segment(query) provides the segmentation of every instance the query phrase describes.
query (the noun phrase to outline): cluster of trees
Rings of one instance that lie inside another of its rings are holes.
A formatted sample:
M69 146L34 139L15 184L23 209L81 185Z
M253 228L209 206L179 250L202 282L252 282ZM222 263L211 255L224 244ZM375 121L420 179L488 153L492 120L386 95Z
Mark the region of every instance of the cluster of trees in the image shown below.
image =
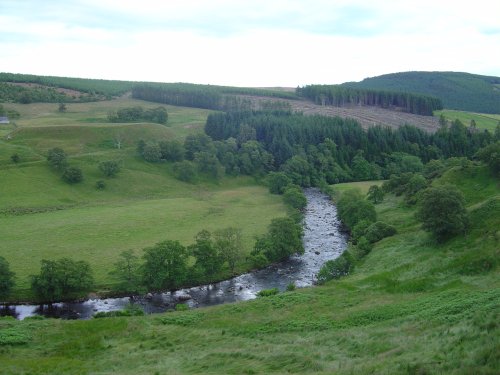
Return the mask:
M72 101L72 98L62 93L56 91L54 88L37 86L31 87L23 87L11 84L0 82L0 102L12 102L26 104L37 102L45 102L56 103L64 101Z
M294 99L298 97L293 93L276 90L270 90L250 88L244 88L220 86L179 83L169 83L157 84L150 83L135 85L132 89L132 97L138 99L167 104L182 106L201 108L230 111L248 109L252 107L251 102L242 98L236 97L233 95L243 95L273 97L277 98Z
M287 111L242 111L244 112L215 113L208 116L204 132L214 140L226 142L235 139L252 139L259 143L262 149L272 155L272 162L268 170L281 170L291 177L293 182L301 186L319 185L320 181L325 181L330 184L339 182L369 180L384 178L401 171L413 172L422 167L423 163L433 159L455 157L472 157L480 148L490 144L499 138L500 134L492 134L488 131L470 131L458 120L432 134L412 126L403 126L397 129L378 126L372 127L365 131L357 122L351 119L334 118L318 116L305 116Z
M296 91L298 95L309 99L317 104L338 106L353 105L357 105L378 106L384 108L397 108L406 112L422 115L432 116L434 110L439 110L443 108L441 100L435 97L412 93L397 91L392 91L358 88L353 88L340 85L310 85L302 87L298 87Z
M4 73L0 73L0 82L25 83L32 83L45 86L62 88L79 91L88 94L81 98L77 99L85 101L92 100L108 99L112 97L121 95L130 90L137 83L133 82L110 80L75 78L64 77L42 76L26 74Z
M167 111L165 107L158 107L145 110L142 106L136 106L124 108L108 113L108 120L114 123L135 122L144 121L162 124L166 124L168 120L168 115Z
M47 160L50 166L56 170L62 173L61 178L69 184L74 184L83 181L83 173L80 167L70 166L69 167L67 155L64 150L58 147L54 147L48 151Z
M67 155L65 151L58 147L56 147L49 150L47 156L47 160L50 166L55 170L61 173L61 178L69 184L73 184L82 182L84 177L82 169L78 167L69 165ZM107 161L103 161L99 163L98 168L105 177L115 177L117 173L121 170L120 162L115 160L109 160ZM105 183L102 181L98 181L95 188L102 189L105 187ZM19 161L19 156L16 161L13 159L14 155L10 158L15 162Z
M500 113L500 91L496 90L494 85L500 85L500 78L466 73L454 72L402 72L367 78L360 82L351 82L343 84L342 86L364 89L385 90L394 90L404 92L414 92L437 97L441 99L445 108L482 113Z
M223 141L214 141L205 134L193 134L187 136L183 142L175 140L168 140L156 142L139 141L137 149L139 154L147 161L152 162L168 161L173 163L173 173L178 179L188 182L194 182L199 174L218 179L225 174L232 175L246 174L251 175L263 175L273 168L273 156L263 148L261 144L253 140L251 136L237 139L230 139Z

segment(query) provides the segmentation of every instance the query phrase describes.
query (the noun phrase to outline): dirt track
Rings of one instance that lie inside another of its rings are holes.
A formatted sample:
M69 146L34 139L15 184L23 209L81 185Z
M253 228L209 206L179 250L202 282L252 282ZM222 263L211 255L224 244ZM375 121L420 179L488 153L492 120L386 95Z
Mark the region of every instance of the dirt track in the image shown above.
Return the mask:
M300 100L278 99L271 97L238 96L251 101L255 109L260 108L260 103L264 101L277 101L289 103L293 111L301 112L307 115L337 116L345 118L352 118L358 121L365 128L376 125L385 125L395 128L407 124L412 125L432 133L438 129L439 123L436 117L418 115L370 106L356 106L342 107L324 106L318 105L306 100Z

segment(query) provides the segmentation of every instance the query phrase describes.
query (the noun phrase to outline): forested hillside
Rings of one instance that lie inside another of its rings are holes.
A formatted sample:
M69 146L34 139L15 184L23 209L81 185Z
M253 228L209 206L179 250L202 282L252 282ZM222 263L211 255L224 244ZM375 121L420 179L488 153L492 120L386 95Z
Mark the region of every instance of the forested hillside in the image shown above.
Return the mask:
M338 85L310 85L297 88L297 94L309 99L317 104L338 106L355 105L366 105L398 110L410 113L422 115L432 116L434 110L439 110L443 108L441 100L434 97L404 92L358 88L345 87Z
M434 96L441 99L445 108L484 113L500 113L500 77L485 76L473 74L457 72L404 72L402 73L396 73L367 78L360 82L352 82L344 83L343 86L353 88L363 89L392 90L406 92L411 92Z

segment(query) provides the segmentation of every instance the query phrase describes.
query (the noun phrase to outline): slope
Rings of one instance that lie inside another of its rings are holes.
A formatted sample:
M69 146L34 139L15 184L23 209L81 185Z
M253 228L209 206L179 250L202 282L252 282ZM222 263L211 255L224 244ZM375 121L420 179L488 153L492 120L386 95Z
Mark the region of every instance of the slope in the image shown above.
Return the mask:
M408 72L396 73L367 78L359 82L349 82L342 84L351 87L365 88L387 90L396 90L431 95L441 99L445 108L482 113L491 113L496 114L500 113L500 77L485 76L473 74L457 72L417 72Z
M82 321L29 320L19 322L9 319L0 320L0 360L5 374L32 373L130 374L139 373L205 373L252 374L261 373L418 374L437 373L460 374L495 374L500 366L498 354L500 343L499 317L500 285L497 266L500 219L500 195L497 180L483 166L456 167L434 183L454 183L464 192L473 223L467 237L459 237L437 246L420 229L414 217L414 208L405 206L401 199L391 196L377 206L380 219L396 226L399 234L380 241L350 277L322 286L289 292L244 303L144 317L97 319Z

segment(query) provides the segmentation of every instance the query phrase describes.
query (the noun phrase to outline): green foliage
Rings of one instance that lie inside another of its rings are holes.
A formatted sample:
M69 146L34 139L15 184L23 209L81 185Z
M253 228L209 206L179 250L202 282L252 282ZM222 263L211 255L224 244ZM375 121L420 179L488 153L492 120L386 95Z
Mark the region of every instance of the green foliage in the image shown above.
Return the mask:
M173 164L172 168L174 176L178 179L185 182L194 183L197 177L196 167L194 163L187 160L182 160L184 161L178 162Z
M268 260L273 262L282 260L287 258L294 254L304 254L304 249L302 241L302 235L303 235L301 226L290 218L274 218L269 226L267 234L256 239L253 254L263 253Z
M259 252L252 252L249 257L250 262L254 268L259 269L264 267L269 264L269 260L267 259L265 255Z
M267 181L269 188L270 193L275 194L282 194L284 193L287 186L291 183L291 179L283 172L270 172L267 177Z
M274 288L270 289L266 289L260 290L257 294L258 297L266 297L273 296L279 294L279 289L277 288Z
M373 203L374 204L380 203L383 201L384 197L385 194L383 189L377 185L371 185L369 189L367 195L367 199Z
M96 181L95 188L98 190L103 190L106 188L106 184L105 181L101 180L97 180L99 181Z
M359 84L354 87L350 87L345 85L310 85L297 88L297 94L310 99L317 104L338 106L353 105L358 105L379 106L383 108L392 108L396 107L406 112L424 115L432 116L434 110L438 110L443 108L441 100L435 97L424 95L405 92L390 91L386 88L383 90L378 90L361 88Z
M143 282L149 290L176 290L185 282L188 269L187 265L188 255L186 248L177 241L167 240L156 244L155 246L144 249Z
M168 161L173 162L181 162L184 158L185 151L184 147L182 143L176 140L171 140L169 141L163 141L159 142L159 146L161 151L161 158Z
M137 84L132 89L132 94L133 98L173 105L231 111L249 109L251 105L247 100L232 96L231 97L225 96L226 94L237 95L253 95L292 99L297 98L294 93L276 90L267 90L252 88L243 88L208 85L201 85L182 83L149 83L147 84Z
M285 189L283 195L283 199L285 203L294 209L300 211L304 210L307 204L307 200L303 192L299 187L294 186L290 186Z
M162 124L166 124L168 119L168 114L166 108L162 107L153 108L145 110L142 106L134 106L120 109L116 111L113 111L108 114L108 121L115 123L119 123L136 122L145 121Z
M422 223L422 228L430 233L440 242L444 241L452 236L460 233L464 233L468 225L468 217L465 208L465 202L463 194L453 185L444 185L442 186L430 187L423 192L417 217Z
M15 284L14 279L16 274L10 270L9 264L4 257L0 256L0 300L6 299L10 294L12 289Z
M47 159L50 165L55 168L60 170L64 170L66 168L67 164L67 156L63 149L59 148L60 147L56 147L51 149L48 151Z
M215 276L221 269L225 259L223 251L227 250L228 243L222 244L220 237L217 246L212 238L211 233L206 230L203 230L196 235L195 239L195 243L188 247L189 252L196 258L195 268L198 268L206 279L209 279ZM223 236L219 233L219 237Z
M63 113L67 111L67 107L66 104L61 102L58 107L58 112Z
M366 230L364 235L369 242L372 243L378 242L384 238L389 237L394 235L398 232L395 227L391 225L381 221L377 221L369 226Z
M185 304L181 303L175 305L175 311L187 311L189 310L189 306Z
M31 334L27 332L26 328L22 327L10 327L6 328L0 329L0 346L11 345L22 345L27 344L31 342L32 338Z
M20 154L15 153L11 155L10 159L12 162L17 164L21 159L19 155Z
M159 162L161 159L161 150L159 145L154 143L149 142L151 143L148 143L144 146L142 151L142 155L146 161L151 162Z
M83 173L81 168L75 167L67 167L63 172L62 176L61 176L63 180L69 184L73 184L78 183L83 181Z
M115 287L117 291L133 294L137 294L143 292L141 276L141 265L138 257L134 254L133 250L125 250L120 253L118 261L114 263L114 268L109 274L118 281L118 285Z
M361 258L365 256L371 251L373 247L372 243L367 237L363 236L362 236L358 239L356 247L359 252L359 258Z
M446 167L445 163L441 160L437 159L438 160L434 159L429 161L429 162L425 164L423 172L424 177L428 179L433 179L441 176L444 171L445 171Z
M119 162L115 160L109 160L107 161L103 161L99 163L99 169L103 174L104 176L109 177L115 177L117 173L121 170L121 167Z
M337 203L338 213L339 216L342 221L348 228L353 229L359 222L363 220L371 222L375 222L377 217L375 209L372 203L364 199L364 198L360 191L356 189L352 189L343 193Z
M287 292L294 291L296 290L296 286L294 282L291 282L287 285L286 290Z
M347 83L342 85L360 89L366 89L399 91L403 93L408 92L420 93L426 95L431 95L440 99L445 108L484 113L500 113L500 93L497 87L500 82L500 78L466 73L454 72L405 72L382 75L377 77L367 78L360 82L356 83Z
M317 280L320 285L330 280L338 279L345 276L350 274L353 271L354 267L352 256L347 252L345 252L336 259L327 261L321 268L317 276Z
M45 259L41 261L41 269L39 275L33 275L31 281L31 288L39 300L49 302L53 302L81 295L90 290L93 286L93 278L92 271L89 264L84 261L77 261L67 258L62 258L54 261Z
M221 229L214 231L213 235L214 237L214 245L215 249L219 255L226 261L232 274L234 274L236 265L238 261L242 260L242 233L241 229L233 227L229 227L227 228Z
M476 154L476 158L486 163L495 174L500 175L500 141L497 142L480 149Z

